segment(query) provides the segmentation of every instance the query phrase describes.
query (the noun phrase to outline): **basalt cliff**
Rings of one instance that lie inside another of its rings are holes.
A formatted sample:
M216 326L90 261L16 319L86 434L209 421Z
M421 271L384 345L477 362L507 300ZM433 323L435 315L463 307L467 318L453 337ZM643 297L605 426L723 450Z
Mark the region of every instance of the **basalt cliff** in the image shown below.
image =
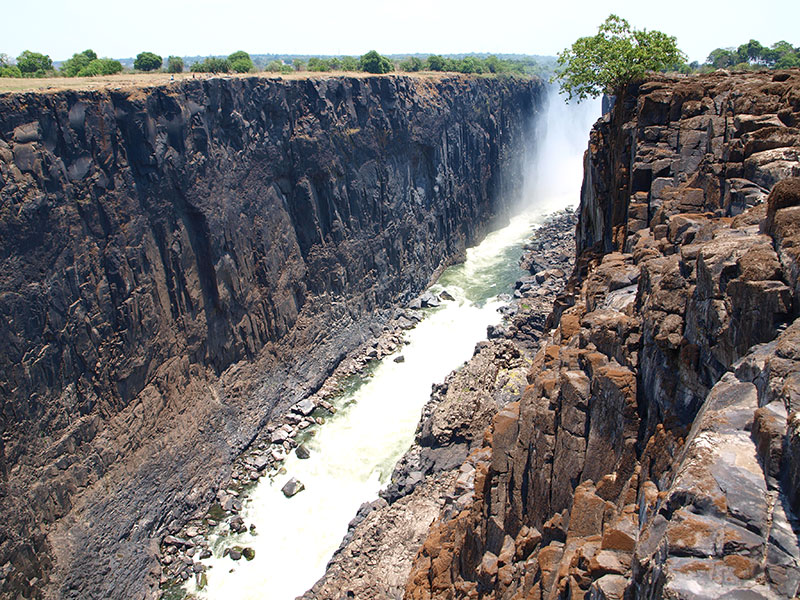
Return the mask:
M731 74L724 72L681 78L658 77L627 89L591 132L576 232L575 268L564 292L558 297L527 373L527 385L517 401L509 401L494 388L486 388L496 407L492 422L451 477L441 508L413 562L404 592L407 600L450 599L795 598L800 590L800 547L798 543L800 495L800 255L800 71ZM423 443L431 425L422 422L417 443ZM505 342L521 347L513 330Z
M164 87L0 95L0 515L0 596L15 598L143 598L158 595L158 543L197 510L205 510L229 476L233 461L275 415L315 391L345 355L380 333L396 306L422 291L435 275L486 232L493 218L508 214L521 174L520 155L544 89L536 80L390 76L286 81L262 78L187 80Z

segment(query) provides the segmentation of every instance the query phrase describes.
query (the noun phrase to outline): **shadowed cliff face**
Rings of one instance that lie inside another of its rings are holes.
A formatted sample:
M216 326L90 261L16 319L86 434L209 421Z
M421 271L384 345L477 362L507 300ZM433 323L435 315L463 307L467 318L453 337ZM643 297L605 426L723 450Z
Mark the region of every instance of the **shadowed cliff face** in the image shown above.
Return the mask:
M209 499L231 461L272 413L309 393L346 353L374 334L390 314L386 309L420 291L436 272L482 235L493 217L507 212L520 179L518 153L542 89L532 81L450 78L371 77L286 81L253 78L187 81L165 88L0 96L0 461L1 489L0 572L2 590L67 597L144 597L153 589L152 558L160 534Z
M443 512L416 558L406 590L406 599L475 598L487 599L796 597L800 588L799 498L800 444L798 376L800 372L797 238L800 220L800 71L658 79L630 88L594 127L587 152L577 235L576 267L568 293L556 303L549 331L528 374L529 385L518 400L499 411L486 435L485 458L475 462L474 501L460 512Z

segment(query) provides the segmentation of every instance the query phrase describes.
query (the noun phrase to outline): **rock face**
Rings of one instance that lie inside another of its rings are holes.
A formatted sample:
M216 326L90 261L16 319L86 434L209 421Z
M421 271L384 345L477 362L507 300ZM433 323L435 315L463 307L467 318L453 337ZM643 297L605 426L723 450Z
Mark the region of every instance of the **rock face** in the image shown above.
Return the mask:
M159 579L152 570L158 540L211 500L230 463L270 418L308 395L349 351L379 332L392 306L417 296L434 274L480 237L491 217L507 212L520 176L518 154L543 89L540 82L460 78L364 77L284 81L264 78L187 80L164 88L0 95L0 513L0 585L1 593L70 598L146 597Z
M800 218L800 71L735 75L723 73L677 79L661 78L628 89L594 128L587 153L577 236L576 267L567 293L555 303L550 330L528 372L528 385L520 399L499 411L485 435L484 458L475 464L474 500L459 511L442 511L417 555L405 592L408 599L453 598L794 598L800 591L800 545L798 541L798 406L798 258L795 241Z

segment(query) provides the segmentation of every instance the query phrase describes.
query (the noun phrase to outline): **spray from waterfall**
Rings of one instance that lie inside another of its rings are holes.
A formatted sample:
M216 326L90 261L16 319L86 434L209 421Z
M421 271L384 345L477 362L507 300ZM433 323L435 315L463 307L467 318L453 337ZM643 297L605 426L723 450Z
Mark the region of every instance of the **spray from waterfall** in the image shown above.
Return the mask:
M524 168L525 178L522 192L521 211L533 210L539 214L548 214L570 205L577 207L580 197L580 191L583 174L583 154L587 147L589 132L593 123L601 114L601 99L591 99L578 103L574 101L567 103L555 85L548 85L543 109L532 121L527 163Z

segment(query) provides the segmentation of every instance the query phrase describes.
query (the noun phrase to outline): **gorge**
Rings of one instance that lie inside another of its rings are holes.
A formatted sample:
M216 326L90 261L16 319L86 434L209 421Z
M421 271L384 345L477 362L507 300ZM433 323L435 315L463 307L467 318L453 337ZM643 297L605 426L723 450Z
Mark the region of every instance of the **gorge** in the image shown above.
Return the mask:
M255 461L299 401L312 398L319 409L325 379L359 352L390 354L371 344L410 316L403 308L513 209L533 141L527 125L545 106L545 86L533 79L387 76L286 81L253 78L188 81L158 88L0 95L0 395L2 399L0 577L4 597L147 598L159 595L159 551L183 557L202 536L185 536L187 524L223 498L227 519L241 511L224 487L247 474L235 462L245 449ZM434 386L410 448L398 462L380 499L361 507L325 574L303 598L525 598L793 598L800 592L800 467L797 226L800 208L800 71L656 77L629 86L591 131L578 210L543 226L523 257L516 302L461 368ZM398 562L397 537L413 528ZM574 253L563 253L568 231L574 231Z
M528 125L541 101L544 86L533 80L443 77L336 78L287 81L258 78L193 80L150 89L11 94L0 97L0 172L2 176L0 319L2 383L2 513L8 516L0 534L2 593L52 597L151 597L159 584L158 548L163 535L177 530L195 510L205 510L230 475L231 463L271 418L314 391L348 353L379 334L397 306L419 293L445 265L462 257L465 248L486 233L493 218L509 214L514 190L519 189Z

